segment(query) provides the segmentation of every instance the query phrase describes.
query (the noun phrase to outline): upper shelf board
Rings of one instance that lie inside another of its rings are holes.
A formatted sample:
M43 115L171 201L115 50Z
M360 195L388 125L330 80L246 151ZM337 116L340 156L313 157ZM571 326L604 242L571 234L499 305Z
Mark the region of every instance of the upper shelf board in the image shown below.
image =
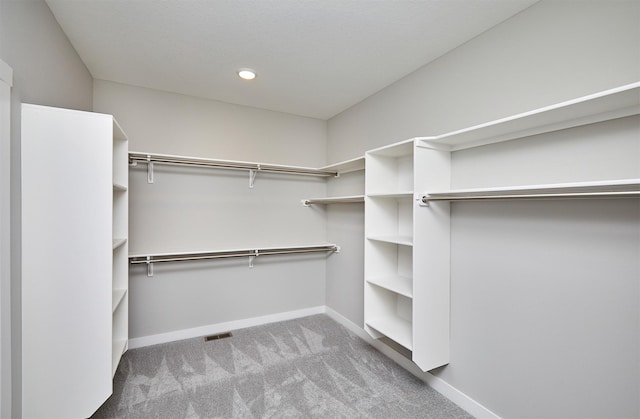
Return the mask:
M434 148L441 148L453 151L535 135L628 116L640 114L640 81L627 85L578 98L489 122L452 132L437 136L419 138L419 146Z

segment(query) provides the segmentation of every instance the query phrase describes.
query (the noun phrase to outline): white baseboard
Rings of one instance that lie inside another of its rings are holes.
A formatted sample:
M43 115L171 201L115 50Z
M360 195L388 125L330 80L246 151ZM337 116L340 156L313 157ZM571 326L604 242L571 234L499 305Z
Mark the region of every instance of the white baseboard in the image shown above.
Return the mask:
M230 331L277 322L299 318L317 314L325 313L325 306L319 306L310 308L263 316L221 323L164 333L129 339L129 349L133 349L180 340L209 335L222 333Z
M499 416L442 379L427 372L421 371L415 364L386 345L371 337L362 327L357 325L331 308L326 307L326 314L330 317L361 338L411 373L473 416L479 419L500 419Z
M421 371L416 365L386 345L371 337L361 326L357 325L331 308L324 306L318 306L310 308L216 324L187 329L130 339L128 345L129 349L133 349L152 345L231 331L250 327L325 313L334 320L371 345L447 398L475 417L481 419L500 419L500 417L473 399L440 378L429 373Z

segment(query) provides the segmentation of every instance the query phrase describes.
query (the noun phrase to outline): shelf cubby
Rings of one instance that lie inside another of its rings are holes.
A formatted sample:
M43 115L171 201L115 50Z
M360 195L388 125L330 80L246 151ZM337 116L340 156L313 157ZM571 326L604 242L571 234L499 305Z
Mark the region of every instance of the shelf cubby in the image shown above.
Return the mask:
M379 333L391 339L407 349L412 350L413 346L412 325L412 299L372 284L367 284L365 294L368 301L369 314L365 320L365 324Z

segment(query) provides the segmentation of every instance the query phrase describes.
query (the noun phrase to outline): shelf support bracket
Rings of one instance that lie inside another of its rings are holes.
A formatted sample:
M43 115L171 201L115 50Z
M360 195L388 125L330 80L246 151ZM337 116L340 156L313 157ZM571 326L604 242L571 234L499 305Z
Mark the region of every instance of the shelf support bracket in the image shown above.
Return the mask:
M258 171L261 170L260 164L258 164L256 169L249 169L249 188L253 188L254 186L255 179Z
M153 263L151 259L151 256L147 256L146 258L147 270L147 276L149 277L153 277Z
M255 258L259 256L259 251L256 249L254 252L254 254L249 256L249 268L253 268L254 266L254 262Z
M154 165L152 161L151 160L151 156L147 155L147 183L152 184L154 183L154 175L153 171L154 169Z

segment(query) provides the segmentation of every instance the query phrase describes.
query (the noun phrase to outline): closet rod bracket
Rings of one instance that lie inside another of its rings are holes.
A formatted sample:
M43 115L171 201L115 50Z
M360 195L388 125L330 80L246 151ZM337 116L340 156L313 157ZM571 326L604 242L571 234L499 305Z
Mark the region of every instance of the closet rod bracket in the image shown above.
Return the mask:
M147 270L147 276L149 277L153 277L153 264L151 260L151 256L147 256L146 258Z
M154 164L151 160L151 156L147 154L147 183L149 184L153 184L154 182Z
M261 166L258 163L256 169L249 169L249 188L253 188L254 186L256 176L258 171L261 170Z

